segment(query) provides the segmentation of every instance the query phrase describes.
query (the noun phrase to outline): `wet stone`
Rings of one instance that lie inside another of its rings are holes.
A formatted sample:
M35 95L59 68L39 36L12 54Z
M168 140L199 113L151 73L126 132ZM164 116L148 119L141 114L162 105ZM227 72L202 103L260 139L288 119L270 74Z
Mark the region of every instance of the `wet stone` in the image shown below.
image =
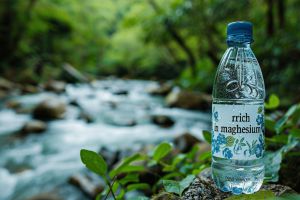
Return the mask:
M33 116L35 119L44 120L48 120L61 119L66 111L66 107L65 103L57 99L53 98L50 99L50 98L43 101L36 106L33 112Z
M181 151L179 152L185 153L189 151L193 148L194 145L202 143L199 139L189 133L185 133L183 134L178 136L174 139L174 143L176 147L176 149L178 149ZM204 142L203 144L205 144Z
M45 90L50 91L57 93L61 93L65 91L66 83L62 81L52 80L48 82L47 82L44 87Z
M22 135L26 135L30 133L39 133L44 132L47 128L47 124L45 122L38 120L34 120L32 121L26 122L22 128L20 132Z
M39 194L27 199L28 200L63 200L62 198L55 194L49 193L43 193Z
M172 91L166 98L166 102L167 106L172 107L177 107L187 109L196 109L205 110L210 108L211 106L211 102L212 100L211 95L189 91Z
M147 89L147 92L152 95L158 95L165 96L171 92L173 88L173 87L172 83L168 82L166 83L158 85L160 86L152 87Z
M97 197L96 196L104 190L104 189L103 185L99 185L94 183L88 176L80 174L76 174L76 175L71 176L69 180L69 183L75 186L81 190L84 194L93 199Z
M173 126L175 122L174 121L172 118L164 115L155 115L151 116L151 121L155 124L160 126L163 127L167 128Z
M222 200L227 198L231 196L231 194L230 193L226 193L219 190L214 183L211 177L211 168L206 168L208 169L203 170L195 179L187 190L183 193L182 200L200 200L198 199L205 200ZM290 187L278 184L267 184L262 186L260 190L270 190L277 196L288 193L295 193L295 191L290 188Z
M126 90L117 90L112 92L114 93L112 94L117 95L127 95L128 93L128 91Z

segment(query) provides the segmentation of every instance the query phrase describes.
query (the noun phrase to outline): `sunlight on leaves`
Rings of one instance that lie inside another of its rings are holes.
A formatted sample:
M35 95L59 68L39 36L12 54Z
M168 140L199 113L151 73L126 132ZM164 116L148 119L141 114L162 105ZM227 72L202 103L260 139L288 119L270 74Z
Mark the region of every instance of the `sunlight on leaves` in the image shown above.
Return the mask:
M265 103L265 108L268 109L273 109L277 108L280 104L280 100L278 96L274 94L271 94L268 101Z

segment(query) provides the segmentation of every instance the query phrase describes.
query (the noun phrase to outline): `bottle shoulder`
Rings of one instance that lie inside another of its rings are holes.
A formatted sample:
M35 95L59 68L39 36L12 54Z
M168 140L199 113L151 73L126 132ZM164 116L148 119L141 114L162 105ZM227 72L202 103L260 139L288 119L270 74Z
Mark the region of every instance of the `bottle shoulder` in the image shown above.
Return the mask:
M253 100L265 100L265 89L263 77L259 64L254 54L250 48L231 47L226 50L223 56L218 67L215 78L214 82L213 93L213 100L242 100L246 101Z

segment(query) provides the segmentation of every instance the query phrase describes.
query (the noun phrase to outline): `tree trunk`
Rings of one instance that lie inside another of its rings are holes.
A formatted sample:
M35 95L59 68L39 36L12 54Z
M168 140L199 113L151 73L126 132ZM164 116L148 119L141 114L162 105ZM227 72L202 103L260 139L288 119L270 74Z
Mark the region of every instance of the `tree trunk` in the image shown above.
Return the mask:
M23 14L20 21L16 16L20 14L16 8L20 0L16 1L4 0L1 4L4 8L1 18L0 25L2 28L0 31L1 36L0 39L1 46L0 55L1 60L7 65L13 65L17 62L20 62L15 59L16 51L18 50L19 44L22 39L25 32L27 23L30 17L31 11L37 0L30 0L21 15Z
M188 62L193 72L193 74L196 74L196 60L192 51L187 45L185 41L174 27L171 21L167 18L164 21L164 25L167 31L173 39L177 44L185 53L188 59ZM157 13L161 13L161 10L155 2L155 0L148 0L150 4Z
M273 6L273 0L267 0L267 34L268 36L272 36L274 33L274 21Z
M285 25L285 0L277 0L278 16L279 27L280 29L284 29Z

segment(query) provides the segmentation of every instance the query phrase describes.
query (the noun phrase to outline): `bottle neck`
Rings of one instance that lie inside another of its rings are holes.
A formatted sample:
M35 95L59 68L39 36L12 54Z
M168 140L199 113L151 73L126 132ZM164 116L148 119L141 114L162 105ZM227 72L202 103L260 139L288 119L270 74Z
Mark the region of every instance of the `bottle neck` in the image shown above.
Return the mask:
M232 47L245 48L251 48L250 45L252 44L249 42L242 42L228 41L227 43L228 47Z

